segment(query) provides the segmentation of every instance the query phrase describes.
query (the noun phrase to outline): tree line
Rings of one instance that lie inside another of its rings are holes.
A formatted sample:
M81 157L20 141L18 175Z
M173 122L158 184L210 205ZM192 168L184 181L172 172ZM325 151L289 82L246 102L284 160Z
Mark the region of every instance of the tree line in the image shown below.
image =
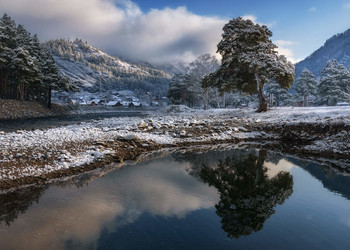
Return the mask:
M75 90L69 78L60 74L53 57L50 51L44 44L39 41L37 35L31 35L21 24L17 25L15 21L5 13L0 20L0 82L1 86L0 93L0 98L5 99L14 99L23 101L28 100L32 100L40 102L51 107L51 90Z
M209 55L201 56L191 63L187 74L176 74L171 80L168 95L173 104L186 104L191 107L200 104L205 106L209 104L214 107L212 100L224 99L224 105L238 106L255 100L259 100L258 112L267 111L268 104L276 106L299 105L308 106L308 97L312 96L315 104L322 105L335 105L340 101L350 101L350 74L347 68L335 60L330 60L322 71L322 76L318 81L308 69L303 70L293 86L295 76L293 63L287 61L286 57L278 55L276 46L271 41L272 32L264 25L260 25L239 17L224 25L222 39L218 45L218 53L222 55L221 66L217 60L214 67L209 68L210 62L204 58L210 58ZM198 68L202 69L201 74L197 74ZM208 93L213 93L209 98Z

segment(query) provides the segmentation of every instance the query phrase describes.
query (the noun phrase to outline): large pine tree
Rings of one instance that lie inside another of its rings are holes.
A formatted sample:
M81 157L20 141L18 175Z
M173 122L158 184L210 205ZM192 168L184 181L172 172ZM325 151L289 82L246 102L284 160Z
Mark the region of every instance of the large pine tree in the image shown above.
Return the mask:
M259 99L259 105L258 112L267 111L267 102L264 93L264 85L272 78L282 86L280 87L289 88L294 79L294 65L287 61L286 57L277 55L277 46L272 43L270 39L272 32L264 25L255 24L250 20L246 20L240 17L231 20L223 29L222 39L218 45L218 51L222 56L222 66L214 73L205 78L203 82L203 87L212 86L217 86L222 92L227 91L241 90L247 93L253 93L257 91Z

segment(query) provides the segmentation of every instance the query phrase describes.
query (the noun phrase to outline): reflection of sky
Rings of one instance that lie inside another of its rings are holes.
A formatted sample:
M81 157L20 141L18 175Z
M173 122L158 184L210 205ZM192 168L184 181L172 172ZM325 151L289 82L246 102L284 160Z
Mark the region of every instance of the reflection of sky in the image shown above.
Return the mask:
M274 164L270 162L265 162L264 165L268 170L267 173L267 175L271 178L278 174L278 173L282 171L289 172L296 165L294 165L286 160L284 159L283 159L279 161L277 165Z
M188 163L177 163L169 157L152 161L148 163L124 167L90 183L82 188L65 188L53 187L47 190L41 198L38 204L32 205L24 214L20 215L10 226L0 225L0 249L63 249L67 242L73 242L78 246L86 248L92 244L96 247L97 241L100 237L103 230L108 231L111 236L119 229L118 234L131 225L147 215L162 218L157 221L176 221L186 224L191 220L176 220L180 218L192 218L193 211L201 212L213 207L217 203L219 198L216 190L198 181L184 170ZM292 196L282 205L275 207L276 212L265 222L263 230L237 241L228 241L233 247L269 249L282 249L289 246L293 249L309 249L326 247L330 249L336 244L341 250L350 245L350 238L346 237L350 232L350 205L348 200L325 189L320 181L314 178L307 172L282 158L276 165L268 161L264 164L268 169L268 176L273 177L280 171L287 171L292 173L294 183ZM204 227L200 229L208 236L222 231L219 227L215 229ZM187 226L188 238L192 237L191 232L192 228ZM152 229L159 230L158 225L151 225ZM213 220L208 211L207 221Z
M123 168L91 183L86 187L78 189L74 187L69 189L51 188L42 196L39 203L32 206L9 227L0 225L0 236L1 248L8 249L12 247L19 249L47 249L62 248L64 243L70 239L83 242L94 242L99 236L101 229L106 227L110 230L115 230L119 227L136 221L140 215L146 212L153 215L182 218L191 211L213 207L218 200L217 191L198 181L187 173L182 164L165 159L156 160L144 165L131 166Z

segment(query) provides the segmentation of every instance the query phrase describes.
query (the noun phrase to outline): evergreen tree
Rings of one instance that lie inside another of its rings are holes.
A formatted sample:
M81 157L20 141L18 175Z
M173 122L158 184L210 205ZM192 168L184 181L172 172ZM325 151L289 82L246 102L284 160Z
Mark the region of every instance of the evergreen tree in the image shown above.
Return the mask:
M167 96L172 103L177 105L181 104L185 104L185 101L189 101L190 92L188 87L189 81L189 75L183 74L176 74L171 78L170 82Z
M0 71L1 85L1 98L5 98L9 96L14 96L14 94L11 87L11 83L9 82L10 78L10 64L13 57L14 59L14 50L16 47L16 26L15 21L10 18L6 13L0 20L0 43L3 47L0 56L2 63L0 67L1 73Z
M10 68L16 75L16 98L22 100L27 99L27 94L29 85L35 81L35 76L39 70L37 66L37 62L35 58L31 55L33 44L29 32L26 31L22 25L18 25L16 35L16 42L17 46L14 50L14 57L12 60Z
M350 85L350 73L344 65L340 64L334 59L329 61L321 73L322 75L319 86L319 95L326 101L327 105L336 105L338 101L350 101L349 89Z
M275 104L276 106L289 105L293 102L292 98L294 97L289 93L287 89L281 88L281 86L277 83L274 81L270 81L269 83L265 85L265 90L268 96L272 98L272 102L271 105Z
M311 95L316 95L317 93L317 82L314 75L308 70L309 69L304 68L295 83L294 88L297 92L296 97L297 100L303 99L303 106L307 106L308 105L307 101L307 97Z
M218 45L218 51L222 56L222 63L220 68L214 73L205 78L203 82L204 87L214 86L219 88L223 92L235 90L240 90L249 93L253 93L257 90L259 101L259 105L258 112L267 111L267 102L264 93L264 85L269 79L273 79L280 84L280 87L289 88L294 79L294 65L288 61L284 56L278 56L276 50L277 46L273 44L269 38L272 36L272 32L264 25L255 24L250 20L245 20L240 17L236 19L232 19L229 23L224 26L223 31L222 39Z
M22 100L36 100L50 105L51 95L51 89L60 90L67 89L65 85L67 81L59 76L58 70L50 51L43 47L36 35L31 36L29 32L21 25L16 26L15 21L10 18L6 13L0 20L0 80L1 82L0 97L5 98Z

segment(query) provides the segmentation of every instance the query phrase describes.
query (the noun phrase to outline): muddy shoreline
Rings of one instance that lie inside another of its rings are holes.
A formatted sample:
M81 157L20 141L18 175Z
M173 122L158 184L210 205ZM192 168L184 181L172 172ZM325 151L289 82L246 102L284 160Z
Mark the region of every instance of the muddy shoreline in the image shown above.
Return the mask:
M46 183L51 180L75 175L103 167L113 162L120 163L130 160L136 160L143 154L162 150L187 148L193 146L227 144L245 144L249 147L268 149L316 161L324 165L330 166L337 171L345 174L350 172L350 125L341 121L317 122L275 123L255 119L239 118L231 115L221 116L206 115L193 121L190 115L171 122L166 122L167 118L150 117L145 121L140 118L126 121L127 125L137 120L133 126L126 125L122 131L122 126L117 121L110 123L101 122L100 127L81 127L63 128L59 133L69 130L78 130L84 137L84 131L87 131L86 138L68 141L63 138L61 142L57 142L52 138L52 144L42 146L46 138L44 133L52 134L51 129L49 132L39 130L34 133L34 138L42 136L44 138L41 146L23 146L20 142L18 146L14 146L12 139L22 136L26 138L33 135L28 132L12 133L13 138L7 138L12 149L0 150L0 190L7 190L26 185ZM88 132L98 130L97 136ZM70 159L80 159L77 164ZM87 160L81 159L85 157L92 158ZM165 138L169 141L161 142Z
M102 146L106 148L112 149L113 152L91 163L69 169L53 171L49 173L38 176L23 177L11 180L0 180L0 190L4 191L10 189L16 188L27 185L38 184L44 184L50 180L65 177L73 176L96 169L102 168L111 163L122 163L126 161L137 161L140 156L146 153L154 153L160 150L173 149L182 149L195 146L227 144L240 144L246 147L251 147L259 149L263 149L272 150L283 154L287 154L315 161L333 168L337 172L350 174L350 164L348 152L340 152L336 153L332 152L308 151L301 150L293 146L293 141L286 140L288 137L286 133L282 133L284 136L279 139L266 139L261 137L257 138L216 140L202 141L193 141L181 142L174 144L159 144L151 141L143 141L137 138L130 140L119 139L118 143L112 142L98 142L94 145ZM311 139L302 140L298 137L297 142L307 144ZM32 162L33 165L38 164L38 162ZM41 161L40 165L45 164Z

